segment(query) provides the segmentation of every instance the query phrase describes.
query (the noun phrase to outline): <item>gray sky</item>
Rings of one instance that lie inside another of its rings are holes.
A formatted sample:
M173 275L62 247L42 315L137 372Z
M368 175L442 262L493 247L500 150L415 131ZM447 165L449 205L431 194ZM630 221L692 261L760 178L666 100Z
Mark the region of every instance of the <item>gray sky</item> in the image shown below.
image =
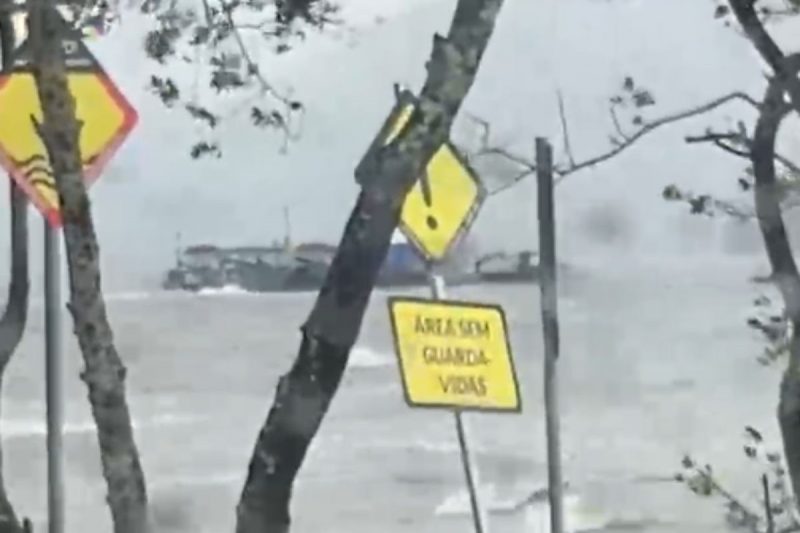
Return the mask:
M184 242L209 241L225 244L263 243L284 236L282 206L290 205L294 239L337 240L356 193L352 170L392 105L392 82L400 82L419 90L434 31L445 32L455 0L352 0L344 2L358 31L312 40L277 60L261 50L262 69L278 86L291 87L307 107L302 138L283 156L276 136L248 126L246 113L225 123L215 136L223 144L224 159L197 163L188 157L189 145L205 130L187 119L181 111L168 111L143 88L156 66L138 51L146 21L130 13L110 36L92 44L98 56L140 113L140 124L91 192L101 244L106 287L125 291L155 285L172 260L175 233L182 232ZM690 0L508 0L478 79L464 109L492 121L495 140L529 153L535 135L549 135L560 157L562 144L556 104L557 88L564 94L573 150L579 160L607 150L611 129L607 101L628 74L655 93L658 104L645 115L651 118L709 100L737 88L758 96L763 86L760 64L742 37L713 19L713 2ZM736 195L734 179L742 163L708 147L684 145L682 136L711 124L726 125L725 116L751 116L744 107L733 105L711 117L688 122L653 135L608 164L574 175L557 188L560 252L567 258L589 250L615 255L624 250L652 254L671 254L705 249L714 234L714 223L688 218L683 207L663 203L659 194L665 184L673 181L697 191ZM484 249L536 247L534 188L531 181L486 202L473 235ZM34 260L41 258L41 221L37 212L31 212ZM248 108L233 97L209 102L215 109ZM7 256L7 219L0 220L0 257ZM460 120L453 134L456 141L469 138L468 122ZM181 80L190 87L197 73L182 66ZM797 135L789 141L794 153L800 152ZM374 15L385 16L385 23L375 24Z

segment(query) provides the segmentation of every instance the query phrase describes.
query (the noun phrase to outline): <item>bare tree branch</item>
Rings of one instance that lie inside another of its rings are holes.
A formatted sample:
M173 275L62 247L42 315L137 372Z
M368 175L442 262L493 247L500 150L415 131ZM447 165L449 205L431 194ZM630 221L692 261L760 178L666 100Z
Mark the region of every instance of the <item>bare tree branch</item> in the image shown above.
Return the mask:
M568 126L568 122L566 118L566 113L562 93L560 89L557 92L559 112L564 143L564 149L569 162L571 165L575 165L575 161L571 146L571 143Z
M647 122L643 122L639 129L629 135L623 135L623 139L609 150L598 155L579 162L570 161L570 163L554 166L554 173L558 176L556 183L560 182L569 175L612 159L632 146L644 137L661 127L693 117L704 114L733 101L744 101L759 110L760 104L744 92L736 91L714 99L706 103ZM482 147L472 157L478 157L490 155L499 155L521 167L520 173L508 181L488 192L491 195L497 194L512 187L535 172L536 168L535 162L530 159L503 148L489 146L489 125L485 120L470 116L483 128Z
M252 58L242 37L240 28L234 24L233 15L233 9L236 4L223 4L222 10L225 15L233 36L239 49L241 55L245 62L248 76L255 77L260 86L262 94L269 94L277 100L282 103L285 109L285 120L278 120L275 124L284 134L284 140L281 150L285 152L288 148L289 141L297 140L299 136L291 132L291 120L292 112L295 108L294 102L286 95L277 90L262 74L258 65Z
M740 157L749 158L753 143L753 140L745 134L738 132L730 132L724 133L708 131L705 135L691 136L686 136L685 141L690 144L695 143L711 142L722 149ZM776 153L775 158L779 162L789 170L796 174L800 174L800 166L787 157ZM746 147L748 150L740 150L724 143L727 141Z
M759 105L752 97L742 92L734 92L701 105L677 113L666 115L656 120L644 123L638 131L626 138L624 142L605 153L589 159L558 172L560 176L559 181L568 175L583 169L594 166L602 162L609 160L630 147L643 137L661 127L709 112L725 104L735 100L743 100L758 109Z

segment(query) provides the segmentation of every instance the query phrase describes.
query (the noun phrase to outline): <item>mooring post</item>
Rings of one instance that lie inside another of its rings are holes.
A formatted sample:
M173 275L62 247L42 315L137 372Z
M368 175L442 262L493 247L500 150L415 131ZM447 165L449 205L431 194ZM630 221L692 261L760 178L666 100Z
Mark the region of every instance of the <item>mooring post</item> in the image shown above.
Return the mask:
M44 245L45 257L45 358L47 450L48 506L48 533L64 533L65 508L64 491L63 429L64 423L63 396L63 354L62 331L60 247L59 228L53 227L46 219L42 221L45 227Z
M460 452L461 461L465 476L469 497L472 516L475 533L489 533L488 526L488 517L481 503L479 491L480 486L476 461L470 447L469 430L466 422L460 410L456 409L454 413L455 423ZM429 266L428 273L432 300L436 301L446 299L446 285L443 277L435 273L433 267Z
M548 470L548 489L550 509L551 533L563 533L564 529L562 475L560 441L560 417L558 399L557 360L559 356L559 335L557 303L555 233L553 189L552 147L545 138L536 138L536 160L538 191L538 221L539 227L541 312L543 328L544 350L544 391Z

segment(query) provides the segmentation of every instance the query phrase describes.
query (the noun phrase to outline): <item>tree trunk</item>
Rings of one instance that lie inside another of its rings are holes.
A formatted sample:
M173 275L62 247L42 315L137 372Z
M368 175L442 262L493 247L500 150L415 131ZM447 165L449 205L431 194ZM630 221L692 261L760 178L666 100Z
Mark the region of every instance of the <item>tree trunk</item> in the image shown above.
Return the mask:
M10 224L11 231L10 265L10 278L7 303L0 322L0 391L2 391L2 380L5 369L22 338L27 318L29 286L27 211L28 201L26 195L16 184L13 179L9 179ZM4 72L11 67L11 57L15 41L14 31L9 10L9 2L0 2L0 60ZM0 533L22 533L23 529L6 492L2 467L2 449L0 446Z
M420 94L418 106L401 134L386 147L377 147L370 153L357 180L363 186L345 228L337 251L309 318L301 328L302 339L297 357L290 371L279 380L273 405L257 438L237 510L237 533L286 533L290 526L290 503L294 481L310 444L320 426L345 370L351 349L357 338L378 272L387 252L392 234L397 226L403 201L435 150L448 138L452 122L475 79L479 65L492 34L503 0L458 0L448 37L434 36L432 53L427 65L427 78Z
M800 54L785 55L769 33L757 13L753 0L729 0L733 11L749 40L774 73L769 83L756 126L751 154L756 184L754 190L757 216L775 281L783 297L787 315L793 326L788 366L783 373L779 396L778 420L781 431L785 456L795 498L800 498L800 277L781 215L780 194L776 181L775 162L775 139L781 123L793 109L800 114ZM784 100L787 93L791 104Z
M780 204L780 191L777 185L775 170L775 140L781 123L793 109L784 100L784 84L774 77L770 82L756 125L751 155L755 177L755 203L758 220L773 273L773 277L781 292L786 308L787 315L793 326L789 362L784 372L780 389L778 412L778 418L787 464L795 495L800 494L800 277L782 218ZM786 64L791 66L794 72L800 71L800 53L787 57Z
M68 88L61 42L64 29L62 20L52 6L41 6L41 2L29 2L29 24L34 53L34 75L45 121L37 127L46 145L60 198L70 284L70 301L68 305L85 365L81 378L87 384L92 412L97 429L103 474L108 488L108 499L115 533L142 533L148 531L147 498L144 475L135 442L125 392L125 368L116 349L101 289L99 250L84 180L78 141L80 126L76 119L74 100Z

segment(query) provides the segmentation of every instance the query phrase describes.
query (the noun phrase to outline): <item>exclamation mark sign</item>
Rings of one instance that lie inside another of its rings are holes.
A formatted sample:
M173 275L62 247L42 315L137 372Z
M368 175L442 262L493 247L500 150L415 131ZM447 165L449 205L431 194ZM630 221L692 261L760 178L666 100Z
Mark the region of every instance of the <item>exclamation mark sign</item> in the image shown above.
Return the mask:
M432 209L432 195L427 171L424 171L422 176L420 179L421 192L426 206L430 209ZM438 227L438 223L435 217L429 214L426 219L426 223L430 230L436 230Z

